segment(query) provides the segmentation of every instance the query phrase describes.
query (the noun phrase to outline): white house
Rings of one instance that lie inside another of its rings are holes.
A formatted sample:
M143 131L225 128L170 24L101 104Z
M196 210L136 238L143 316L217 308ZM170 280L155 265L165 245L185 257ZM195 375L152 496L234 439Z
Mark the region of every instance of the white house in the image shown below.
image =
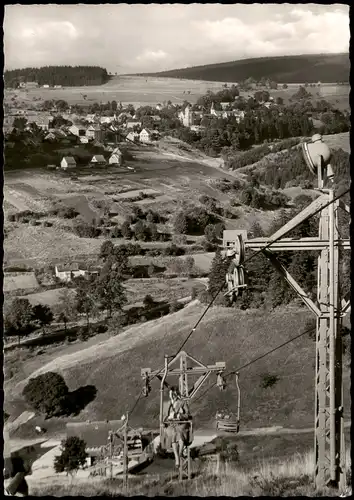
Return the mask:
M86 130L83 126L79 125L72 124L74 125L70 126L69 131L74 135L78 137L87 135L86 134Z
M119 151L112 152L112 154L109 159L109 164L120 165L122 164L122 153L118 150Z
M157 133L156 131L152 131L148 129L144 129L140 132L139 137L140 141L143 143L148 143L155 139L156 139Z
M136 132L131 131L131 132L128 133L126 137L126 140L132 142L137 142L135 141L139 140L139 134Z
M184 110L178 113L178 117L182 124L186 127L191 127L194 123L194 117L195 119L194 111L192 111L191 106L188 104Z
M159 102L155 107L155 109L157 109L159 111L164 108L163 107Z
M95 124L93 124L88 127L86 131L86 137L90 138L91 139L95 139L100 140L101 136L101 129L99 125Z
M109 124L116 120L116 115L112 116L102 116L100 119L100 123L103 124Z
M101 164L105 164L106 162L106 161L103 155L94 155L91 160L91 163L96 165Z
M45 88L49 88L49 85L47 84L45 84L41 87Z
M81 264L75 263L71 263L65 265L59 264L55 266L55 276L62 281L70 281L74 278L81 276L85 276L89 274L87 268ZM99 271L93 271L93 273L97 273Z
M80 136L80 138L79 139L81 144L88 144L89 140L90 139L86 136Z
M74 158L70 156L65 156L61 161L61 168L63 168L65 170L69 168L75 168L76 166L76 162Z
M222 110L226 110L230 108L230 104L232 103L229 102L221 102L220 104L222 108Z

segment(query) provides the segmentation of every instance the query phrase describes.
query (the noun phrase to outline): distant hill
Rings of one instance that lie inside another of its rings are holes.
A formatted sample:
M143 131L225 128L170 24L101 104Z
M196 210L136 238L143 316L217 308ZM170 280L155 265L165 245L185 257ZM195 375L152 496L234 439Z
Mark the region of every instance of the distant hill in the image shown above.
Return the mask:
M69 86L100 85L106 83L110 78L106 69L95 66L48 66L37 68L25 68L5 71L4 75L5 87L10 87L14 88L18 87L21 82L35 82L41 85L48 85L52 86L56 85Z
M350 62L348 53L341 53L339 54L321 54L256 58L178 69L155 73L144 74L144 76L154 76L198 80L213 81L238 82L246 79L252 77L259 81L263 76L279 83L316 83L319 81L323 83L345 82L349 82Z

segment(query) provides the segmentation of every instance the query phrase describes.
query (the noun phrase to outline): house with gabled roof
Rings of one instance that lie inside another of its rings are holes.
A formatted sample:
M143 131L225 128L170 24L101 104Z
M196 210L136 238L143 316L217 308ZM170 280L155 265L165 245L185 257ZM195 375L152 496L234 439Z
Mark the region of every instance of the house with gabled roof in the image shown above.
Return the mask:
M140 132L139 137L140 141L143 143L147 143L152 142L152 141L157 139L158 133L159 132L151 130L149 129L145 128Z
M86 137L93 139L100 140L101 138L101 127L97 124L91 124L86 130Z
M87 135L86 134L86 130L84 126L80 125L73 124L73 125L69 127L69 132L74 135L78 137Z
M91 160L90 163L94 165L105 165L106 163L106 161L103 155L102 155L96 154L98 155L94 155Z
M117 165L121 165L122 163L122 152L118 149L120 148L115 148L112 153L109 159L109 164Z
M76 166L76 162L74 158L75 157L69 156L65 156L67 157L63 157L60 164L63 169L65 170L69 168L75 168Z

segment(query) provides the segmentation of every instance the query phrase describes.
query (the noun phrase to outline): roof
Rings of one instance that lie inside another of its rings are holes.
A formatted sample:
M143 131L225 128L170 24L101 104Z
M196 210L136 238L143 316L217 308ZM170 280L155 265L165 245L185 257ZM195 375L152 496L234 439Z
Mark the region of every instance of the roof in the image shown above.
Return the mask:
M92 130L92 129L97 131L101 131L101 129L99 125L97 124L93 124L91 125L86 129L88 130Z
M119 149L118 147L117 147L113 149L112 154L118 154L122 155L122 153Z
M62 272L77 271L82 267L77 263L70 263L68 264L57 264L56 267L58 271L58 272Z
M68 164L76 164L76 162L74 158L75 157L70 156L67 156L63 157L63 161L65 159Z
M97 162L105 162L105 159L103 155L94 155L92 159L93 160L95 158Z

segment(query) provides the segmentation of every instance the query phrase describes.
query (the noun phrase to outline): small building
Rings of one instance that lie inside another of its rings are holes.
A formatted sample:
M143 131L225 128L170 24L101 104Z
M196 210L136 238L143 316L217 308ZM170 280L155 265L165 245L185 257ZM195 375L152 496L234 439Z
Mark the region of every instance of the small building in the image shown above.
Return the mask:
M152 131L148 129L145 128L140 132L139 137L140 141L143 143L147 143L152 142L152 141L157 139L157 137L158 133L156 131Z
M109 124L116 120L116 115L112 115L114 116L104 116L100 117L100 120L99 120L101 124Z
M67 156L62 158L60 165L64 170L71 168L75 168L76 166L76 162L73 156Z
M57 137L56 136L53 132L49 132L44 138L45 141L53 142L56 141Z
M86 274L86 269L81 266L77 263L71 263L69 264L59 264L55 265L55 276L62 281L70 281L74 278L81 276L85 276Z
M101 139L101 137L102 135L100 126L96 124L93 124L88 127L86 131L86 137L90 139L102 140Z
M126 124L125 122L125 127L128 129L132 129L136 127L140 127L142 126L142 122L140 120L132 119L127 119Z
M90 422L91 421L81 422L71 422L66 424L66 434L67 438L72 437L77 437L86 442L86 451L89 456L86 465L91 466L95 464L103 454L104 450L107 446L111 433L116 432L122 427L123 421L119 420L110 421L106 421ZM149 433L151 436L151 431L144 434L143 429L137 429L128 431L128 458L138 457L149 443ZM122 456L119 448L113 447L113 453L117 449L118 456L113 455L115 459Z
M61 89L62 87L62 85L54 85L54 89Z
M94 155L92 158L90 163L96 165L105 165L106 163L106 161L103 155Z
M41 87L44 88L49 88L49 84L45 84Z
M89 123L93 123L97 121L99 119L96 116L96 114L87 114L85 118L85 120L89 122Z
M130 131L126 136L126 140L130 142L137 142L139 139L139 134L136 132Z
M109 159L109 164L117 165L121 165L122 163L122 155L121 151L117 148L114 149Z
M69 131L72 134L78 137L85 136L86 134L86 129L83 127L84 126L72 124L74 125L70 126Z
M152 115L151 117L154 122L161 122L161 117L158 115Z
M231 104L230 102L221 102L220 104L222 108L222 110L226 110L230 108Z
M157 109L159 111L164 108L163 107L159 102L155 107L155 109Z
M83 144L88 144L89 140L90 139L86 136L80 136L79 139L80 143Z

